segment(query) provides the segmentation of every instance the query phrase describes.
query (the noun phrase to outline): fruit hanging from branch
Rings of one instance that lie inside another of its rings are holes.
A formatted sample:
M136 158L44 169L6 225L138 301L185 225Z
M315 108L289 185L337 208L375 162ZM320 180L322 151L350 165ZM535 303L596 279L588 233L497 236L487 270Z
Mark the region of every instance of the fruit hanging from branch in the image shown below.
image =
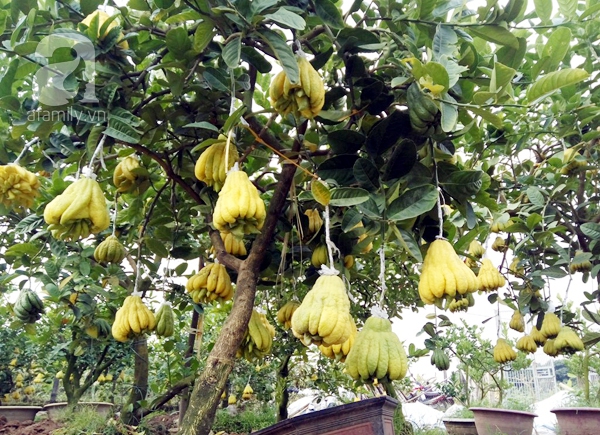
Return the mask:
M227 137L223 135L219 135L218 140L204 150L196 162L195 167L195 174L196 178L213 188L216 192L220 191L227 177L227 173L234 165L239 158L238 152L233 141L230 141L228 149L228 156L226 156L227 144Z
M198 273L189 278L186 284L186 289L195 303L200 304L207 304L214 301L221 302L229 300L233 297L234 290L228 273L225 266L219 263L207 263Z
M38 177L33 173L16 164L0 165L0 203L10 208L18 210L32 207L35 198L38 196L40 184Z
M154 330L156 323L155 316L143 302L139 295L133 294L126 297L121 308L117 311L114 322L112 326L112 334L116 341L126 342L133 336L139 335Z

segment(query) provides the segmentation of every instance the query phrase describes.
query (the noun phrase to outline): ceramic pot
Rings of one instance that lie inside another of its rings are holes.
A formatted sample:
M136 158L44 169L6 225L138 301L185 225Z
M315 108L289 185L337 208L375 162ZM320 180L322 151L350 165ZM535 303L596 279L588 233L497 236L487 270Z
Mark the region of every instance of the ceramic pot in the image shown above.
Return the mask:
M473 412L478 435L495 435L499 433L506 435L532 435L534 419L538 415L530 412L504 409L488 408L476 408L469 408Z
M474 418L444 418L443 422L449 435L478 435L476 427Z
M8 421L33 421L38 411L42 410L42 407L36 406L0 406L0 416L4 416Z
M565 408L560 408L551 410L556 416L561 435L588 435L598 433L600 426L600 408L576 407L569 407Z
M98 413L107 416L112 409L113 405L114 404L106 402L81 402L77 404L76 409L80 409L86 407L94 409ZM63 410L67 408L68 404L67 402L55 402L57 403L46 404L43 409L48 413L48 419L55 419Z

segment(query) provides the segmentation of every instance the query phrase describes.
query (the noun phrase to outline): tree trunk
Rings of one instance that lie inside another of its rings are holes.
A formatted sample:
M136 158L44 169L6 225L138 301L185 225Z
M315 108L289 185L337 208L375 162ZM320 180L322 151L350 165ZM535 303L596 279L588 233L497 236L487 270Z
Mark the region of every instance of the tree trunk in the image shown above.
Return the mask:
M193 330L198 328L199 319L199 315L198 311L194 308L192 315L191 326L191 330L188 336L188 340L186 352L185 357L186 360L185 367L189 367L191 364L191 358L194 352L195 343L196 337L196 332ZM189 388L186 388L182 391L179 406L179 415L178 426L181 426L189 405Z
M236 353L243 339L253 308L257 282L260 272L260 266L266 251L273 238L277 222L282 211L296 171L296 166L286 163L283 167L278 185L270 202L268 213L263 229L254 242L247 259L240 263L233 306L211 351L207 358L205 369L195 383L190 399L188 409L179 432L180 435L208 435L213 422L220 397L235 363ZM293 151L299 151L302 143L298 139L294 143ZM303 135L306 129L307 121L298 129L299 135ZM218 256L227 256L224 250L218 249Z
M406 422L402 410L402 404L399 400L398 404L394 414L394 428L397 434L398 435L413 435L414 431L413 430L412 424ZM393 398L398 400L398 395L394 387L392 382L381 382L384 387L387 395Z
M278 408L277 422L288 419L288 414L287 409L289 400L289 396L287 380L289 373L289 362L291 358L291 354L289 354L284 356L284 357L277 372L276 391L276 401Z
M53 385L50 397L49 403L55 403L57 400L58 392L60 384L60 380L59 379L55 377L53 381Z
M125 424L137 426L142 417L138 411L141 407L139 403L146 398L148 387L148 373L149 369L148 360L148 349L146 336L143 336L136 339L133 343L133 350L135 358L134 371L134 379L132 388L128 399L123 408L123 412L121 418Z
M586 349L583 355L582 362L582 388L585 400L589 403L590 397L590 393L589 370L589 363L590 353L589 349Z

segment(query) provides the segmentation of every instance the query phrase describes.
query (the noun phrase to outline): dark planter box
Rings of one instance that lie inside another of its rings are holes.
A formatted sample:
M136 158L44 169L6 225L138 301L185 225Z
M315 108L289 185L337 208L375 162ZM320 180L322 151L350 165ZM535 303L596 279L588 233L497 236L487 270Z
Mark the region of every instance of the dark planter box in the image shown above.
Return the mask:
M253 435L395 435L393 421L398 402L392 398L383 396L313 412L283 421L257 432L253 432Z
M587 435L600 433L600 408L574 407L569 407L567 408L560 408L551 410L556 416L561 435Z
M503 409L489 408L469 408L473 412L478 435L496 435L500 433L504 435L532 435L534 419L538 415L530 412Z
M444 418L443 422L449 435L478 435L474 418Z

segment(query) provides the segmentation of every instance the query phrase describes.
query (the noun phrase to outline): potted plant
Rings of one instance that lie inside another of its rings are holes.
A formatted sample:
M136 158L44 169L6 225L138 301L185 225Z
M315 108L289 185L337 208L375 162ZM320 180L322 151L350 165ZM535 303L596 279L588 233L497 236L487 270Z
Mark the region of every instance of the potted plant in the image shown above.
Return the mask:
M478 435L494 435L501 433L504 435L531 435L533 431L534 420L538 415L530 411L532 404L513 399L508 399L503 401L497 407L489 406L479 406L470 408L473 412Z
M462 407L449 416L442 419L443 422L449 435L478 435L477 429L475 424L474 413L469 408Z

